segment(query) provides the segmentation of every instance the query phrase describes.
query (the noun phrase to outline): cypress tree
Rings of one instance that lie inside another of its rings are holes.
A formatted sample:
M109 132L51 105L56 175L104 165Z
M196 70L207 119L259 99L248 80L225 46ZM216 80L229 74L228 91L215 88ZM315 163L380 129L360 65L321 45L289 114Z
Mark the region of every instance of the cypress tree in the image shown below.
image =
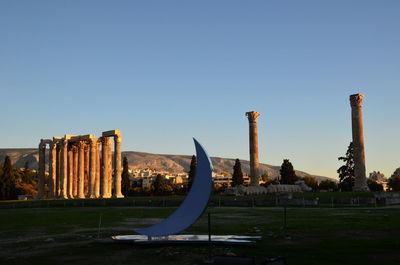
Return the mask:
M24 167L22 177L22 181L26 183L29 183L29 172L30 174L29 166L29 162L28 160L24 163Z
M232 186L235 186L242 185L244 181L243 176L242 170L241 168L241 164L239 159L236 159L235 164L233 168L232 181Z
M16 189L15 184L15 179L13 174L12 173L12 168L11 161L8 155L7 157L6 155L5 160L3 166L3 174L1 175L0 184L0 199L4 200L13 199L14 199L16 194L15 193Z
M353 148L353 144L354 143L350 142L345 157L339 157L338 160L341 160L346 163L338 169L337 172L339 175L339 188L343 191L351 191L355 181L354 170L354 165L355 167L354 160Z
M126 157L127 156L124 156L123 163L123 168L121 176L121 191L124 196L127 196L130 188L129 172L129 168L128 161Z
M194 181L195 177L197 164L197 160L195 155L193 155L191 159L190 168L189 172L188 173L188 189L190 190L191 187Z
M282 184L294 184L298 179L298 178L295 173L293 166L289 160L290 159L284 159L282 164L281 166L280 173L281 177L280 182Z
M153 185L154 186L154 190L155 194L159 195L163 193L165 190L165 184L163 179L161 175L162 174L157 174L156 178Z

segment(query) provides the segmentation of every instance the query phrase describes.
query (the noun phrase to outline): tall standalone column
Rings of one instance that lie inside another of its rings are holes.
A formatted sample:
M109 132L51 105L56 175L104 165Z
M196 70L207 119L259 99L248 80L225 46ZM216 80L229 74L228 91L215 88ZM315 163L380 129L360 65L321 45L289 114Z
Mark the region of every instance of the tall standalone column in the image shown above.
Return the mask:
M49 161L49 169L48 188L48 197L50 198L54 198L55 196L56 173L56 160L57 154L56 145L54 142L50 144Z
M114 188L114 192L113 197L117 198L121 198L124 197L122 193L121 192L121 155L122 157L121 146L122 139L121 135L115 135L114 138Z
M249 135L250 157L250 185L255 186L259 186L259 168L258 147L258 132L257 121L260 114L259 112L252 111L250 112L246 112L246 116L248 117L249 123Z
M109 153L111 150L110 146L111 142L109 137L103 137L102 156L102 173L101 182L102 180L101 187L101 197L104 198L109 198L111 197L109 191L109 179L111 178L110 173L111 175L111 167L110 169L111 164L109 160L111 158Z
M350 101L352 112L352 133L353 143L354 161L355 165L354 169L355 179L355 183L353 189L355 191L370 191L367 185L366 174L365 158L364 143L363 126L362 115L362 101L365 95L361 94L355 94L350 96Z
M78 145L78 198L85 198L84 189L84 163L85 155L84 150L85 146L84 142L80 141Z
M67 195L67 186L68 170L68 166L67 162L68 158L68 149L67 151L68 144L67 140L63 139L61 142L61 146L60 163L60 197L65 199L68 198Z
M89 156L89 181L88 194L89 198L95 198L95 190L96 172L96 164L97 156L96 158L97 152L96 153L97 143L97 139L93 138L90 139Z
M44 195L45 176L45 156L46 146L42 139L41 141L38 149L39 153L39 157L38 176L38 195L37 193L38 198L44 198L45 193Z

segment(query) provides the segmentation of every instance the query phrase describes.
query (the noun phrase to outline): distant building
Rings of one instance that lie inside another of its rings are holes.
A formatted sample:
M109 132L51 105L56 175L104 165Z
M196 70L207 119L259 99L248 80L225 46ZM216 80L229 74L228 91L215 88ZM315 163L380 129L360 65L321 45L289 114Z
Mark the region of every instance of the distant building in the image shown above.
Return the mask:
M132 172L131 183L137 183L141 182L141 188L150 188L155 180L156 176L160 175L172 185L178 185L182 187L187 187L188 183L188 173L171 173L163 171L158 171L147 168L145 169L139 169L129 171ZM214 185L219 185L229 187L231 187L232 183L232 176L228 174L213 173L213 179ZM249 185L250 181L250 177L246 175L243 177L244 181L244 185Z

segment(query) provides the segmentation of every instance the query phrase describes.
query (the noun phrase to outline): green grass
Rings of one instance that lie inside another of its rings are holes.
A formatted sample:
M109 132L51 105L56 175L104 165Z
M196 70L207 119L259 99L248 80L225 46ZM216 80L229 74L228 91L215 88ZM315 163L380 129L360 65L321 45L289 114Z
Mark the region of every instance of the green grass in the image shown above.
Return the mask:
M72 200L54 199L33 200L23 201L0 201L0 208L25 207L41 207L90 206L154 206L158 207L165 206L169 206L173 207L179 205L180 202L184 200L185 196L179 195L173 196L141 196L116 199L115 198L105 199L76 199ZM307 192L305 193L293 193L293 199L299 199L312 200L318 197L318 205L322 207L331 207L333 202L335 206L351 206L350 201L351 198L361 205L373 205L362 199L374 199L374 193L370 192ZM266 195L248 196L234 196L212 195L210 201L209 206L254 206L274 206L277 195L271 194Z
M283 208L255 208L233 207L231 208L208 208L207 212L211 213L213 234L261 235L263 239L253 246L215 246L212 255L219 255L231 252L240 255L256 256L259 263L267 257L284 256L289 264L397 264L400 259L400 208L287 208L287 229L283 231ZM208 259L208 246L194 246L144 247L116 244L109 240L110 235L123 234L132 234L132 228L147 226L169 215L175 208L163 207L142 208L138 207L64 207L60 208L28 208L0 210L0 264L89 264L202 264ZM207 218L206 214L184 233L207 234ZM100 216L101 219L100 239L97 239Z

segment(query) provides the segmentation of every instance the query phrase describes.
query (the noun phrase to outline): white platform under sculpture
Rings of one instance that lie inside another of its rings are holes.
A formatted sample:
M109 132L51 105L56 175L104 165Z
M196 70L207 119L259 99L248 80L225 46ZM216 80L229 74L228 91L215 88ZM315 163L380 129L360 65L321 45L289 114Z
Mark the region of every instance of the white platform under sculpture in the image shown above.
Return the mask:
M261 239L261 236L252 236L230 235L211 235L210 239L208 235L174 235L162 237L149 237L142 235L118 235L111 238L118 243L133 243L135 244L146 245L185 244L226 244L230 245L235 244L245 245L250 244L255 244L256 241Z

